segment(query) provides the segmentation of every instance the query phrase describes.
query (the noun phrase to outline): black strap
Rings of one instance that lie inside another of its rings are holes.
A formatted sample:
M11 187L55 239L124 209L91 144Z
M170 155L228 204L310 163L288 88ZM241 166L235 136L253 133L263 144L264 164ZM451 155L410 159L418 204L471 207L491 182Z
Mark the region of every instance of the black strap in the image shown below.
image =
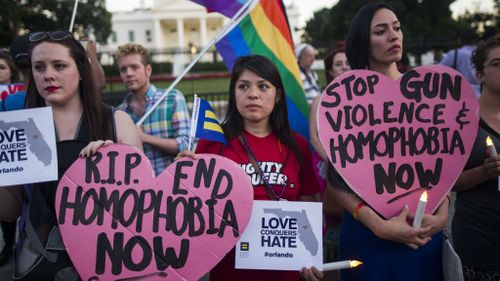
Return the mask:
M54 252L50 252L45 248L40 240L37 235L35 230L32 225L28 214L28 216L25 223L25 231L27 239L30 243L33 248L40 254L46 258L49 262L56 263L58 254Z
M457 66L458 52L458 48L455 48L454 52L454 56L453 65L452 65L455 70L457 70Z
M272 193L271 186L264 180L264 176L261 170L257 164L255 157L252 154L246 144L242 136L243 135L240 135L237 137L244 149L249 161L250 161L254 168L258 172L265 184L266 190L268 195L271 200L277 200L276 196Z
M112 138L113 142L117 143L117 133L115 121L115 115L114 115L116 110L118 110L115 108L110 108L109 112L110 116L111 123L112 129Z

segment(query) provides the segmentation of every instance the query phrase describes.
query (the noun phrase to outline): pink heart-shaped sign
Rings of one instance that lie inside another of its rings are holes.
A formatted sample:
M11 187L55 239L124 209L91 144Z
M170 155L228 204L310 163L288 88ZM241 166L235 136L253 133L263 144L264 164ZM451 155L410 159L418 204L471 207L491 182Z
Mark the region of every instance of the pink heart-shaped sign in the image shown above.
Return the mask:
M400 213L404 205L409 205L410 213L414 214L420 197L425 189L429 195L425 213L433 213L452 187L462 170L471 151L478 128L479 114L478 102L470 85L456 70L442 66L415 67L407 72L399 79L395 81L379 73L366 70L359 70L347 72L331 82L322 94L317 115L317 120L320 141L330 160L336 169L353 191L385 218L389 218Z
M92 158L75 160L60 181L56 195L56 211L60 231L68 253L83 280L197 280L219 262L235 244L249 221L253 200L253 189L249 179L242 169L229 159L211 154L200 155L199 159L180 158L155 179L150 162L142 152L130 146L115 144L100 149Z

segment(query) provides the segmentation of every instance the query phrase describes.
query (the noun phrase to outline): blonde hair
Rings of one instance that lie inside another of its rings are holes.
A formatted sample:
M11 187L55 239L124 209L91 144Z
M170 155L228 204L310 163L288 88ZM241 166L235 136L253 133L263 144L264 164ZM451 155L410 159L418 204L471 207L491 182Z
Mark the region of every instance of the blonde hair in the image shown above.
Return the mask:
M146 66L151 64L151 57L149 51L146 49L141 45L133 43L127 43L127 44L119 46L115 56L115 57L118 61L121 57L133 54L138 54L142 57L141 58L142 63Z

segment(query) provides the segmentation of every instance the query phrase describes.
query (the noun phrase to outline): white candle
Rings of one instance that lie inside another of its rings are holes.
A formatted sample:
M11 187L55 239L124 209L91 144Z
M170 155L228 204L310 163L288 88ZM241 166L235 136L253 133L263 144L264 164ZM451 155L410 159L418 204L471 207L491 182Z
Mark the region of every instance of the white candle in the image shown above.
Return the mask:
M497 156L497 152L494 144L490 137L488 136L486 139L486 149L487 153L490 157ZM498 185L498 189L500 192L500 175L498 178L498 182L497 187Z
M362 264L363 263L357 260L346 260L344 261L335 262L327 263L323 264L323 271L329 271L343 269L353 268L358 266Z
M413 227L418 228L420 228L421 224L424 214L427 202L428 196L426 191L424 191L421 196L418 204L414 219L413 223Z
M497 156L497 152L493 142L489 136L486 139L487 153L490 157L495 156Z

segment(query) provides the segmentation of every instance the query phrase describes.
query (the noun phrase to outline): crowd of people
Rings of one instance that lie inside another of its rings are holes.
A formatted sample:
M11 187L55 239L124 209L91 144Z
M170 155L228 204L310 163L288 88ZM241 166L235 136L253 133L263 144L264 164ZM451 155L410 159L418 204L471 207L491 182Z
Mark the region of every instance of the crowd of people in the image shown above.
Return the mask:
M200 139L194 152L187 150L191 120L183 93L174 89L152 110L162 97L165 91L154 86L150 80L152 71L150 54L141 44L131 43L119 47L116 56L120 76L127 91L122 103L115 109L101 102L101 95L105 84L104 73L97 60L95 43L91 42L85 47L67 30L35 32L15 38L9 53L0 51L0 84L22 83L25 89L0 100L0 111L51 106L56 130L59 179L76 159L94 154L100 147L115 143L129 144L145 152L157 176L179 156L197 157L197 153L211 153L226 157L241 165L254 165L255 169L246 173L260 179L254 186L254 200L323 201L324 225L324 262L357 259L364 263L358 268L328 275L314 267L293 271L236 269L234 248L209 272L211 280L443 280L442 251L443 232L448 219L449 197L445 198L434 213L424 215L421 228L411 226L407 206L395 217L386 219L354 193L350 187L329 161L318 136L317 115L321 93L318 76L312 67L316 54L314 47L308 44L297 45L295 52L306 97L310 108L310 141L292 130L289 122L285 89L277 67L270 59L260 55L240 56L231 72L227 114L221 123L227 144ZM474 87L480 103L480 125L471 156L453 188L457 195L456 210L452 224L454 245L462 261L464 280L479 281L500 280L500 192L498 181L500 174L500 156L486 154L485 139L489 135L496 146L500 146L500 39L498 35L477 43L477 37L468 31L463 34L462 47L449 52L440 63L454 68L462 73ZM13 276L15 280L80 280L61 238L56 221L55 206L56 181L0 188L0 218L5 244L0 254L0 266L10 261L15 243L16 220L19 224ZM368 3L358 10L351 22L345 42L325 54L324 69L327 84L348 71L367 69L397 81L403 74L399 63L403 57L403 25L392 7L383 3ZM272 163L286 180L283 184L270 183L256 163ZM151 110L151 114L139 127L134 124Z

